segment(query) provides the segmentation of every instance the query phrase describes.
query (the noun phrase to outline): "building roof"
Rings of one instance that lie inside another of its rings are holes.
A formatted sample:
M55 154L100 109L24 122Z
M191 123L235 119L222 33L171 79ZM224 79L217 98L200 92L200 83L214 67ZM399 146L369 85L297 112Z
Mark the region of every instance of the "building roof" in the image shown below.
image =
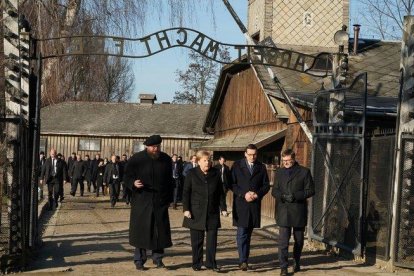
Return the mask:
M357 75L367 71L368 81L367 114L383 115L396 114L398 102L399 84L399 71L401 44L400 42L389 42L374 40L368 40L360 39L358 55L349 55L349 68L347 82L349 86ZM278 67L272 67L272 71L279 81L290 97L293 103L308 108L312 108L315 96L317 92L324 88L327 89L330 85L330 79L318 77ZM223 68L211 103L209 112L204 125L205 132L213 133L209 129L213 128L218 116L221 105L225 96L225 92L232 76L238 72L248 69L249 66L238 64L232 64ZM281 102L285 101L284 97L275 83L270 77L266 67L262 65L253 65L259 82L262 87L266 97L268 97L272 110L281 118L286 118L288 113ZM267 38L266 45L271 46L275 44ZM357 101L352 108L358 108Z
M364 39L359 39L359 49L357 55L349 55L349 70L351 74L355 76L363 72L367 72L368 76L368 94L373 96L382 97L392 97L397 98L400 90L400 71L401 49L401 41L384 41ZM351 39L349 44L353 45L353 39ZM352 46L350 51L353 51Z
M254 134L250 133L246 134L246 133L242 134L236 133L236 134L220 138L214 138L202 143L200 147L202 149L214 151L244 151L247 144L252 144L256 145L259 149L263 147L284 137L285 137L287 130L283 129L284 130L265 132L261 131Z
M208 110L209 105L185 104L156 104L150 105L146 104L126 103L86 102L65 102L45 107L41 109L41 134L50 134L83 135L110 136L137 137L145 137L154 134L158 134L163 137L178 138L189 138L210 139L208 135L204 134L202 129L204 120Z
M139 94L139 99L155 100L157 100L156 94Z

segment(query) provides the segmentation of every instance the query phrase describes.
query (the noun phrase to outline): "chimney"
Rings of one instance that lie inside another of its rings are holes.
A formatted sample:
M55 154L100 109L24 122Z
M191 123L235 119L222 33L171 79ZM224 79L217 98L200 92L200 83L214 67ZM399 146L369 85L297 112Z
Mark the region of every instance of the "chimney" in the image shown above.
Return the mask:
M352 25L354 26L354 41L353 50L353 54L355 55L359 54L358 53L359 38L360 26L362 25L356 24Z
M157 94L139 94L140 105L141 104L150 104L152 105L157 100L156 95Z

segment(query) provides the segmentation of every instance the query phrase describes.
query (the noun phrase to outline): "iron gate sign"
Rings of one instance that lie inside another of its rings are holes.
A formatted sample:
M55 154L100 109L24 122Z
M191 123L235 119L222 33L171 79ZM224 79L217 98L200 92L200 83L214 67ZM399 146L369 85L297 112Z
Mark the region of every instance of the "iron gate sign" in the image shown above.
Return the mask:
M273 47L258 45L245 45L221 43L198 31L187 28L169 28L151 34L141 38L128 38L115 36L95 35L79 35L37 39L38 43L46 44L47 42L57 41L61 42L64 46L61 51L42 52L43 59L67 56L82 55L96 55L117 56L131 58L145 58L175 47L185 47L193 50L212 60L224 64L234 63L235 62L245 64L259 64L284 68L320 77L327 76L331 71L328 65L327 57L331 53L320 53L315 56L289 50ZM221 57L219 53L226 50L238 58L234 62L230 62ZM318 71L313 71L315 64L318 64ZM321 63L324 68L321 71Z

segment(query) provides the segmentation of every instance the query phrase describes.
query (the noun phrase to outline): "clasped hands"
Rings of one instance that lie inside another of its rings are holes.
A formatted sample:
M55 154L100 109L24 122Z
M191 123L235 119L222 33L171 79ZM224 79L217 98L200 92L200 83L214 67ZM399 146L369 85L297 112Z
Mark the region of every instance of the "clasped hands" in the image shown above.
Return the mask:
M245 194L245 199L247 202L251 202L257 199L258 197L258 195L254 192L250 191Z
M291 203L295 201L295 198L293 194L282 194L281 197L281 199L283 203L288 202L286 203Z
M135 180L134 182L134 186L139 189L144 187L143 182L142 184L141 180Z
M192 215L191 217L191 212L189 211L184 211L184 217L191 219Z

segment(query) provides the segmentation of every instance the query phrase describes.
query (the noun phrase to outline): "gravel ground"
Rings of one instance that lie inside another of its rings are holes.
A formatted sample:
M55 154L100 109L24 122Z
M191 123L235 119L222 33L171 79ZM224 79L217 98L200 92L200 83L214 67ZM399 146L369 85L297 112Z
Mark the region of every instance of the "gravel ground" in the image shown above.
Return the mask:
M168 269L155 269L151 262L147 262L148 271L136 272L132 259L134 248L128 244L129 208L124 202L119 202L115 208L110 208L109 197L96 197L87 192L84 197L66 195L66 199L56 210L47 211L40 222L43 226L43 242L30 265L25 273L34 273L42 275L138 275L142 274L151 275L192 275L196 274L191 268L191 252L189 230L181 227L182 219L182 211L170 209L170 216L172 231L173 247L166 249L166 254L164 262ZM276 246L277 230L271 221L264 221L265 227L259 230L255 230L252 239L250 263L253 270L246 272L241 272L238 268L237 249L235 241L236 230L231 226L231 217L222 217L222 227L219 231L217 261L222 267L221 273L232 275L243 275L259 273L263 275L279 275ZM414 275L413 271L400 271L396 273L388 273L375 266L369 266L340 258L326 255L321 251L310 251L307 245L303 252L302 271L296 274L303 275ZM210 275L215 273L208 270L196 272L201 275ZM69 185L64 189L69 192Z

